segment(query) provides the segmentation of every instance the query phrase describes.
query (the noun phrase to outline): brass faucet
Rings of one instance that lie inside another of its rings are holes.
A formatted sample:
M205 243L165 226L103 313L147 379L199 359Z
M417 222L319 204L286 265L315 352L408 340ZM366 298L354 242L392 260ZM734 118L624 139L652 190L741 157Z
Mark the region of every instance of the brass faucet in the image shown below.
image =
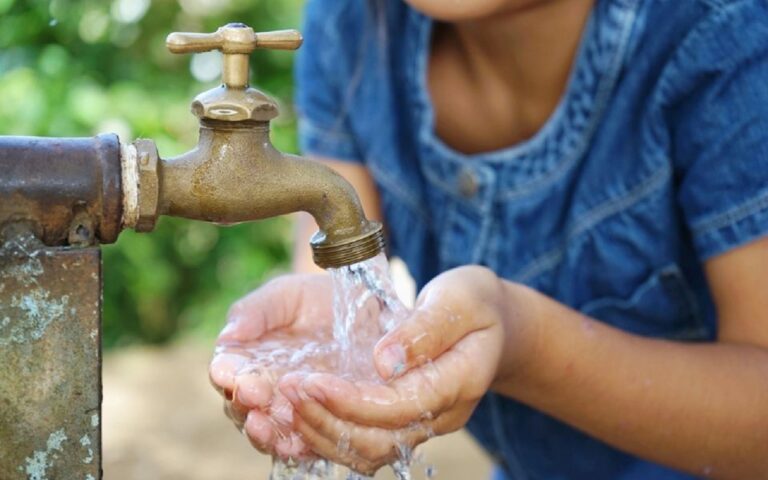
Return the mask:
M299 32L292 30L258 33L244 24L228 24L211 34L171 33L165 42L172 53L187 53L220 50L223 55L222 85L197 95L192 104L192 111L200 120L199 142L194 149L175 158L161 159L153 142L144 139L121 147L123 197L123 225L140 231L152 231L159 214L220 223L234 223L255 220L305 210L314 217L320 229L311 240L314 262L325 268L336 268L371 258L383 250L384 243L381 224L367 220L355 191L350 184L330 168L307 159L281 153L272 146L269 134L269 122L279 114L276 102L263 93L249 86L249 56L255 49L297 49L303 41Z

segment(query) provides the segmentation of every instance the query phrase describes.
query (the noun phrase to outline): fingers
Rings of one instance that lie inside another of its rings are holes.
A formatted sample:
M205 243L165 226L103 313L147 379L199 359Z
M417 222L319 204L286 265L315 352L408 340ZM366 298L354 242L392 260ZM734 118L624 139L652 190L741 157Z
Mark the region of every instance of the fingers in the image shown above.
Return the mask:
M269 409L269 414L280 427L290 427L293 422L293 418L294 408L290 401L283 395L279 394L280 395L275 395L274 399Z
M420 295L418 304L412 315L381 339L376 346L374 352L374 361L379 374L385 379L393 378L408 370L440 356L465 337L473 332L487 328L498 321L497 297L500 290L500 284L495 274L481 267L464 267L446 273L438 277L427 285Z
M397 458L397 449L392 433L385 430L358 426L335 418L316 402L309 399L301 403L300 409L294 419L294 428L300 433L312 450L320 456L348 466L357 472L372 475L382 466Z
M257 410L251 410L248 414L244 426L244 431L254 447L263 453L268 454L273 454L273 444L276 435L274 427L267 415Z
M374 350L374 360L378 373L385 379L396 377L407 371L439 356L469 333L481 327L472 317L455 312L448 307L437 307L431 305L418 308L410 317L379 341Z
M209 379L214 388L226 397L230 397L235 387L235 379L239 370L245 366L249 359L241 355L230 353L222 353L216 355L212 360L209 366Z
M394 431L357 425L336 418L321 405L311 399L306 399L297 406L293 425L311 449L320 456L348 466L358 472L371 475L383 465L391 463L395 460L407 460L407 455L414 447L435 435L447 433L457 430L466 422L472 410L471 406L452 411L435 420L412 425L407 428Z
M273 381L267 374L260 371L239 373L235 378L235 383L236 387L233 396L233 401L247 409L259 409L266 410L272 401L273 397Z
M359 455L352 449L329 439L319 433L300 417L297 417L294 423L294 427L299 433L312 451L320 457L328 459L336 463L344 465L350 468L354 471L369 476L373 476L378 469L389 461L385 459L371 460L366 459Z
M279 456L283 458L303 459L308 458L310 453L308 448L298 433L294 431L284 429L278 426L275 421L262 412L255 410L251 410L248 414L244 424L244 432L253 446L262 453Z
M303 297L307 290L320 298L330 298L319 291L330 291L330 283L326 275L318 274L316 275L288 275L274 279L233 304L228 314L228 323L219 335L218 343L253 341L267 332L291 325L296 319L303 301Z
M282 396L276 396L274 401L268 412L256 409L246 410L245 416L233 402L228 402L228 415L236 423L242 419L241 428L255 448L263 453L275 455L285 458L302 459L308 457L309 451L304 442L291 426L294 417L292 405Z
M310 452L301 436L296 432L292 431L281 438L276 442L274 451L276 455L284 459L290 459L301 460L310 456Z
M236 405L230 400L224 399L224 412L227 417L233 422L236 428L240 431L242 431L248 414L248 410Z
M459 381L444 381L437 364L429 364L409 373L388 385L358 382L353 384L336 376L327 374L313 374L301 383L299 391L317 401L339 418L358 424L389 429L403 428L415 422L436 417L457 401ZM293 393L289 388L286 393L281 383L280 388L293 401L300 400L302 393Z
M237 373L247 362L247 358L234 354L219 354L212 362L210 370L211 381L225 397L224 411L238 429L247 435L252 445L263 453L279 455L284 458L298 458L307 451L305 444L289 427L293 420L293 407L283 395L274 396L272 380L260 371L249 371Z
M304 396L311 397L339 418L357 424L390 429L402 428L419 421L438 417L457 403L477 401L484 395L493 379L496 370L491 365L497 363L500 356L501 343L498 338L501 334L501 326L495 326L489 329L475 332L435 360L410 371L386 385L358 382L352 383L331 374L314 374L306 377L297 385L285 385L281 382L278 387L294 404Z

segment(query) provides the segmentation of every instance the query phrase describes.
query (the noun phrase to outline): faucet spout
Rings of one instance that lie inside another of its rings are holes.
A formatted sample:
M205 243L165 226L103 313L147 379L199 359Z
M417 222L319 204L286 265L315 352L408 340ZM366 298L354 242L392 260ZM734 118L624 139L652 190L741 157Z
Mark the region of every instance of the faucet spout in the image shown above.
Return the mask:
M265 94L249 86L248 55L256 49L296 49L303 43L300 33L295 31L257 32L244 24L234 23L223 26L212 34L174 33L167 38L166 45L173 54L221 50L224 65L221 85L200 94L193 100L192 111L200 120L199 144L191 151L167 160L160 159L153 141L139 140L121 149L124 199L123 225L141 231L151 231L159 214L220 223L236 223L304 211L314 216L320 228L311 241L315 263L324 268L335 268L353 264L375 256L385 248L381 224L368 221L352 186L330 168L296 156L282 154L274 148L269 137L269 121L278 115L278 105Z
M283 154L274 148L269 138L269 122L230 122L202 120L199 143L193 150L174 158L159 161L158 170L158 214L222 223L236 223L261 219L299 211L309 212L315 219L320 229L311 241L315 262L322 267L339 267L367 259L379 253L383 248L381 225L367 220L355 191L345 179L328 167L301 157Z

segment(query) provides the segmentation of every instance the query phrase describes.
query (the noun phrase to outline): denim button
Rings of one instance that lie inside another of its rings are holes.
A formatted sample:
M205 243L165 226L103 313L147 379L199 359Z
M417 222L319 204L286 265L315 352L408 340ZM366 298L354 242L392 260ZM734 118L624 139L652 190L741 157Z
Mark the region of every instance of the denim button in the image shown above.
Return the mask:
M471 169L464 169L459 173L458 181L459 193L466 198L470 198L476 195L479 189L479 183L476 175Z

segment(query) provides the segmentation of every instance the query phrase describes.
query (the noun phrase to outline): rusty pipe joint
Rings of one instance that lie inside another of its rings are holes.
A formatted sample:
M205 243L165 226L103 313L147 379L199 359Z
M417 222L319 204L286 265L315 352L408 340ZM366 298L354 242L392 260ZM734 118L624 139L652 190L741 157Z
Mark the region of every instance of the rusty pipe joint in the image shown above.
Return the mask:
M350 184L330 168L307 159L279 152L272 145L269 136L269 123L255 121L229 122L201 119L199 144L187 153L168 159L160 158L154 143L148 140L140 140L122 148L124 187L124 225L139 231L152 231L159 214L225 224L257 220L300 211L308 212L314 217L320 228L311 241L315 263L324 268L338 268L371 258L384 250L382 226L366 219L356 193Z
M155 144L152 140L144 139L138 139L134 143L121 143L121 162L123 205L123 216L122 220L123 228L131 228L138 232L151 232L155 227L159 214L158 210L159 202L159 170L160 158Z
M120 144L116 135L107 134L89 138L49 138L0 136L0 237L4 236L4 231L28 231L46 246L85 246L115 242L121 230L122 205L121 198Z

